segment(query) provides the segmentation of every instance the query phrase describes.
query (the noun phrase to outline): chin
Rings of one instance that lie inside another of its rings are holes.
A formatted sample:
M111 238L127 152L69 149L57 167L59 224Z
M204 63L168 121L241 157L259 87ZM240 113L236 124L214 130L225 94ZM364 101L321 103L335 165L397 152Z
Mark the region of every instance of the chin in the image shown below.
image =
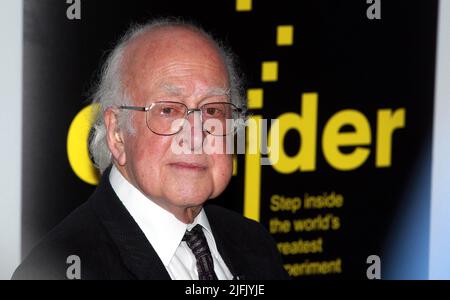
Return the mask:
M214 191L214 186L210 176L206 176L196 177L195 174L165 174L162 178L160 186L163 188L163 193L166 199L170 199L174 202L179 203L196 203L194 204L202 203L209 199Z
M180 194L180 190L166 193L166 198L176 205L188 207L193 206L197 206L201 205L207 201L210 197L212 193L205 191L207 190L202 191L198 188L194 189L188 189L184 188Z

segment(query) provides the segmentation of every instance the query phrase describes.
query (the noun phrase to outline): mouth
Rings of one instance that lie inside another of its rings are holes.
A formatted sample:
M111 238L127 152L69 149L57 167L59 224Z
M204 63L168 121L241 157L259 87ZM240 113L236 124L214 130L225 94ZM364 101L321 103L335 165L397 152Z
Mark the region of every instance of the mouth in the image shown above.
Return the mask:
M170 163L169 165L174 168L182 170L195 171L205 171L207 168L207 166L203 164L197 163L179 162L175 162L177 163Z

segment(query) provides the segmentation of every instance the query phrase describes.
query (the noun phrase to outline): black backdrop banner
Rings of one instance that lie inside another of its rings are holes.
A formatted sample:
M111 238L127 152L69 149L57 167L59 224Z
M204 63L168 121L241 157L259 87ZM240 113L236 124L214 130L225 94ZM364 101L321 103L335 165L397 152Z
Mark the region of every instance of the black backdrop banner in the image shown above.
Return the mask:
M437 1L380 1L379 19L368 18L375 8L363 0L267 1L251 0L145 1L79 0L69 4L64 0L25 0L24 15L23 219L22 255L26 255L34 244L92 193L98 180L87 153L88 116L91 109L89 92L107 52L131 23L141 23L156 17L177 16L192 20L228 44L237 55L247 83L249 107L253 120L267 119L269 128L277 123L280 129L280 145L278 161L271 165L260 165L263 154L239 155L235 162L235 174L226 192L213 201L261 222L272 234L284 259L285 267L293 278L366 278L370 262L381 259L382 278L426 278L428 271L428 235L429 228L432 124L436 37ZM79 18L73 16L79 8Z

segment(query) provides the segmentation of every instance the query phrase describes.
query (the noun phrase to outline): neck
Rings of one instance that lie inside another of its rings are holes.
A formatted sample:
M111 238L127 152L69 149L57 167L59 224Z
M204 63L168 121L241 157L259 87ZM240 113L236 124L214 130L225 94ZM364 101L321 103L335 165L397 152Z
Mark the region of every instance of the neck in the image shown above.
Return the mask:
M186 224L190 224L194 222L194 220L198 215L201 212L202 206L195 206L197 207L192 207L184 208L173 210L165 209L172 213L177 219Z
M202 210L203 205L193 206L188 207L184 206L178 206L172 205L167 201L160 199L156 197L148 197L137 185L132 182L134 182L128 175L126 169L122 166L115 164L117 169L127 181L137 189L144 195L146 195L146 198L153 202L165 210L173 214L177 219L186 224L190 224L194 222L194 220Z

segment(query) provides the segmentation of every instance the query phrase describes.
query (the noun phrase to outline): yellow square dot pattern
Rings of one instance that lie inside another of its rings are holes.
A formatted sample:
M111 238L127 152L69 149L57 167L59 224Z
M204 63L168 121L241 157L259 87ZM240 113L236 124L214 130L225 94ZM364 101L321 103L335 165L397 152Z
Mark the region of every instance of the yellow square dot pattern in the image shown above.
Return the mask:
M277 27L277 38L276 36L278 46L289 46L293 45L294 33L294 27L291 25L281 25Z
M247 94L248 104L248 108L251 109L262 109L263 107L263 89L248 89Z
M276 61L268 61L262 63L262 81L265 82L276 82L278 79L278 62Z
M251 11L252 9L252 0L236 0L236 11Z

